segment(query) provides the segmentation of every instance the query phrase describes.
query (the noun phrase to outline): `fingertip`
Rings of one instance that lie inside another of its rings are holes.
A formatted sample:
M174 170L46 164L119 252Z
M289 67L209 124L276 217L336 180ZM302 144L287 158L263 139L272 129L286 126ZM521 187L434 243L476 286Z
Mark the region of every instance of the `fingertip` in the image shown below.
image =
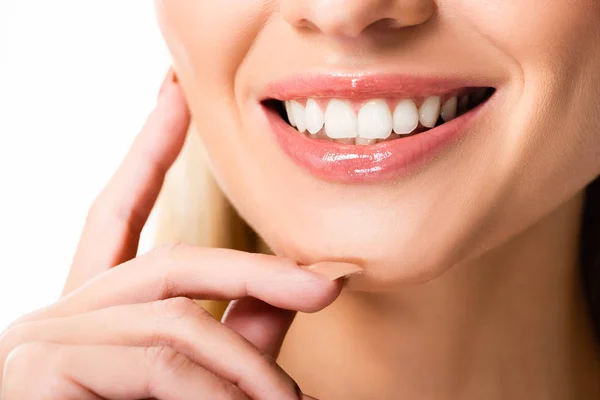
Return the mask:
M363 268L353 263L325 261L306 266L299 266L303 269L332 281L342 280L351 276L357 275L363 273Z
M190 119L190 114L182 88L176 75L172 68L170 68L162 84L157 98L156 109L173 114L177 117L181 118L182 117L186 120Z
M157 99L156 106L158 108L166 106L166 105L176 103L182 111L188 107L180 107L186 105L186 103L183 91L179 83L175 82L170 82L162 88L160 93Z
M322 310L334 302L340 295L345 285L348 278L362 273L363 269L358 265L346 262L335 262L331 261L314 263L310 265L302 265L289 260L295 270L302 273L296 278L288 289L296 293L294 300L293 309L306 313L314 313Z
M160 98L167 88L168 88L178 83L178 79L173 67L174 66L170 66L160 87L157 98Z
M330 281L322 278L318 278L320 283L316 284L314 280L308 287L304 287L301 292L297 294L294 303L294 309L301 312L310 314L322 311L324 309L330 305L339 297L342 292L343 286L341 280L334 281Z
M176 133L181 133L181 137L188 130L191 119L191 114L189 109L182 89L178 81L174 72L170 72L165 79L156 103L155 108L151 115L152 125L157 124L161 131L167 131L171 134Z

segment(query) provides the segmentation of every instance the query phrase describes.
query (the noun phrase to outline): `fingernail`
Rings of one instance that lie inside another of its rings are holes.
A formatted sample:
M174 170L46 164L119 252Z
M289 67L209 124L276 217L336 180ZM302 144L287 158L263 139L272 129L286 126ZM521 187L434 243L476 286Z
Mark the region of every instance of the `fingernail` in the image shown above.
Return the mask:
M299 400L317 400L317 399L308 395L302 393L302 391L297 383L295 385L297 395Z
M295 384L295 389L297 396L297 397L299 400L303 400L304 396L301 389L298 384L299 383L294 382Z
M333 281L341 278L345 278L354 275L359 274L363 272L363 268L355 264L350 263L338 262L319 262L314 264L306 266L300 266L304 269L309 271L323 276Z
M159 97L161 96L169 85L173 83L177 83L178 81L177 77L173 69L173 67L170 67L161 85L158 96Z

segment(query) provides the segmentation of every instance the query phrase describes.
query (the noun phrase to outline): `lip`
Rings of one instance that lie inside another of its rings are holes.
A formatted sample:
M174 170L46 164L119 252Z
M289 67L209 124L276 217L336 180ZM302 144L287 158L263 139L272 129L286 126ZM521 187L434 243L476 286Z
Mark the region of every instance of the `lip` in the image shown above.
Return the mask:
M482 87L493 87L490 82L479 79L467 79L456 77L436 77L370 73L356 74L343 74L307 74L273 82L263 90L260 96L261 100L272 99L283 101L301 98L340 98L367 99L383 97L392 97L413 98L445 94L461 88L477 86Z
M441 125L418 134L394 139L371 145L350 145L307 137L286 123L276 111L261 102L263 112L279 146L295 163L316 177L325 181L343 183L378 183L401 178L451 146L459 138L466 134L478 115L493 102L498 93L497 89L486 101L452 120ZM440 95L465 87L482 86L489 86L489 83L478 82L449 78L442 78L366 75L330 75L326 76L303 76L288 80L275 82L267 87L263 94L265 99L269 98L283 101L296 98L317 97L326 97L356 99L383 97L410 97Z

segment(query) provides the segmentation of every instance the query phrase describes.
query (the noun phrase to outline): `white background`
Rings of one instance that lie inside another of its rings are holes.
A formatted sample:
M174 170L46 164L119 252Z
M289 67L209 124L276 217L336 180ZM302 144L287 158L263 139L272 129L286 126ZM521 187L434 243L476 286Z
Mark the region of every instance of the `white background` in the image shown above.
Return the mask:
M152 0L114 0L92 1L70 0L0 0L0 330L20 315L53 302L58 298L89 206L114 171L154 104L157 91L169 65L169 57L156 23ZM141 250L151 247L151 224L144 234Z

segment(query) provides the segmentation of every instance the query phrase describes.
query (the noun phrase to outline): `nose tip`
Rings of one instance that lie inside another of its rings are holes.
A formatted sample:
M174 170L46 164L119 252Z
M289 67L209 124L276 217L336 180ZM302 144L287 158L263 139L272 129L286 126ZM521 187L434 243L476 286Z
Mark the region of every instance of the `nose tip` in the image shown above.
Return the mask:
M390 29L419 25L430 19L435 11L436 5L434 0L282 0L281 11L284 18L290 25L299 28L307 28L329 36L356 38L371 28Z

